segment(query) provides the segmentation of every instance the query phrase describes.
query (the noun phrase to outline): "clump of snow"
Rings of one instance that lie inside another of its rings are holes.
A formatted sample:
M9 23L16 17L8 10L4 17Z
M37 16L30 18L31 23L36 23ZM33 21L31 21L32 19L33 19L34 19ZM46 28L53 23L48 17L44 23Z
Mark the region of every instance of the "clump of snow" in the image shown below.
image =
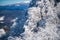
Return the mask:
M0 29L0 37L1 37L6 34L6 33L4 29Z
M16 24L16 20L19 18L16 18L10 21L14 23L12 24L11 28L16 26L17 22Z
M0 21L3 20L4 20L4 16L2 16L1 18L0 16Z
M18 18L14 18L16 19L11 20L11 22L15 22Z
M14 37L10 36L9 35L8 40L23 40L19 37Z

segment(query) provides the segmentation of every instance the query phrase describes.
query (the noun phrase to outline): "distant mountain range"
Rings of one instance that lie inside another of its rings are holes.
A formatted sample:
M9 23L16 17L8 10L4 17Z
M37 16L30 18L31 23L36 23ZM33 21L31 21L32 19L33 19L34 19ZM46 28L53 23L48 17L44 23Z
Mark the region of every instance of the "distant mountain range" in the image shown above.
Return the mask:
M9 5L0 6L0 10L23 10L28 8L29 4L30 3L18 3Z

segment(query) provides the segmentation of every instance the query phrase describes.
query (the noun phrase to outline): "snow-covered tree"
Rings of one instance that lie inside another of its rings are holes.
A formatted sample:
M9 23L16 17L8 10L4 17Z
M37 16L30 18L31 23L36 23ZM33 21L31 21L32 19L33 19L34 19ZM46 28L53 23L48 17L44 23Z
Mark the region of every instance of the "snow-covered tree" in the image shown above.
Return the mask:
M55 7L49 2L51 1L47 0L36 0L35 6L36 5L35 7L32 3L33 7L30 7L28 10L29 17L28 20L27 20L25 25L24 26L25 30L24 35L25 33L24 39L27 40L58 40L59 35L57 33L57 16L53 8ZM42 20L44 21L41 21ZM37 25L37 23L38 23L38 24ZM44 27L45 27L45 28L44 29Z
M58 28L57 30L57 25L58 19L57 15L54 10L55 10L54 6L52 5L55 5L48 0L32 0L30 4L30 8L28 10L28 14L29 16L24 26L25 30L25 32L20 35L24 36L19 38L21 39L18 40L59 40L59 35L57 34ZM14 40L16 39L15 37Z

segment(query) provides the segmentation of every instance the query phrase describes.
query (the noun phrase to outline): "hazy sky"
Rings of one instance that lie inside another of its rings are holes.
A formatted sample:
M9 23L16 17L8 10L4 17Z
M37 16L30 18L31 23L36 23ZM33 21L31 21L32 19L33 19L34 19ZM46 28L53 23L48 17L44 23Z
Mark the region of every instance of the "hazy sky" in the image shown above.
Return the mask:
M29 2L31 0L0 0L0 5L5 5L17 3L24 2Z

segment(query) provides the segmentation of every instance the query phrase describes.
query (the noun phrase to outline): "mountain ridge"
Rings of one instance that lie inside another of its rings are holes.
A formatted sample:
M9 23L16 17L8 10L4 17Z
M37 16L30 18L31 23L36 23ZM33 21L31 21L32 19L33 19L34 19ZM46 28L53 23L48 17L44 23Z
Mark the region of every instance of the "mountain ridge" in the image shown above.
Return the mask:
M20 10L27 9L29 7L29 3L17 3L15 4L8 5L2 6L0 6L0 10Z

